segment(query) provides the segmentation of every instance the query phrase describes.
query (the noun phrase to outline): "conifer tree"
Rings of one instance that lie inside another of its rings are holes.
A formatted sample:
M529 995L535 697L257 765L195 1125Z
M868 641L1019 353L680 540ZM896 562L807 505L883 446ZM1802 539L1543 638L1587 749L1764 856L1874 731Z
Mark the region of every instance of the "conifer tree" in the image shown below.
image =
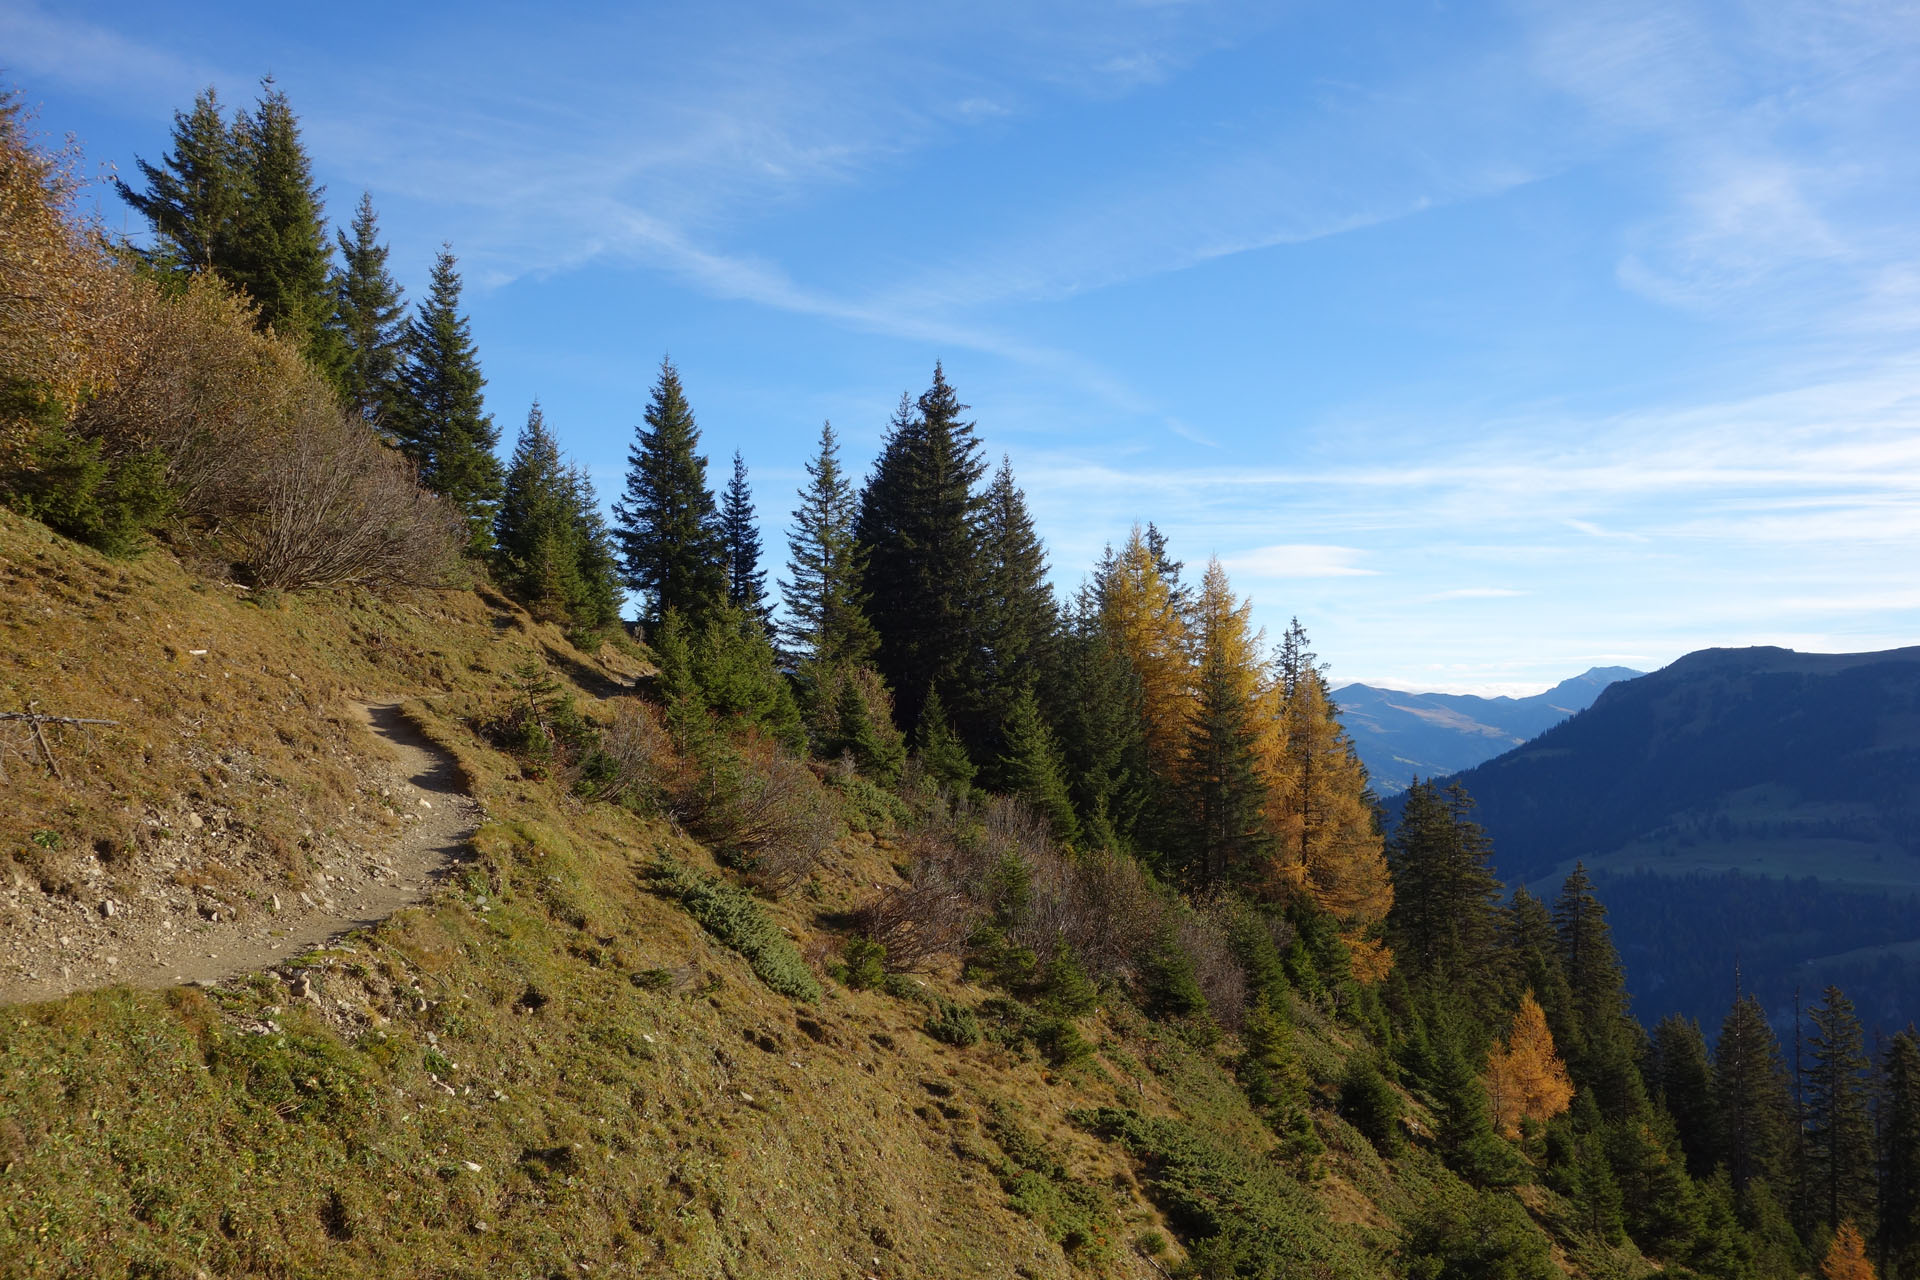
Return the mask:
M1865 1240L1851 1220L1841 1223L1835 1231L1821 1266L1822 1280L1875 1280L1875 1271L1866 1253Z
M1727 1168L1737 1193L1745 1193L1751 1185L1777 1180L1782 1170L1790 1092L1778 1042L1759 1001L1749 993L1737 999L1722 1024L1716 1044L1712 1080L1719 1159Z
M1554 905L1553 916L1574 1007L1575 1043L1566 1049L1576 1085L1593 1091L1603 1113L1610 1117L1637 1116L1646 1105L1645 1086L1637 1064L1642 1033L1629 1015L1624 975L1605 914L1582 863L1576 863Z
M333 328L345 355L340 383L348 405L372 426L381 427L391 417L399 393L398 378L404 351L405 324L401 289L388 268L389 247L379 242L378 218L369 194L363 194L350 231L337 233L341 265L332 282Z
M231 262L238 224L247 195L248 175L240 144L224 115L215 90L211 86L196 96L191 112L174 112L171 149L157 166L136 157L136 165L146 180L147 191L136 191L120 178L114 181L121 198L148 220L156 242L144 255L151 264L163 270L215 271Z
M1140 681L1133 668L1105 628L1095 588L1082 587L1057 642L1059 660L1045 685L1050 723L1055 726L1083 836L1093 848L1130 847L1151 785L1147 764Z
M720 517L727 571L727 598L730 604L746 613L771 632L771 610L766 591L766 571L760 567L761 543L745 464L741 452L735 450L732 474L723 496Z
M590 631L610 624L618 617L618 588L608 538L585 473L566 465L536 401L518 440L505 478L504 494L495 523L496 564L503 585L538 617Z
M1293 879L1356 935L1386 918L1393 900L1393 886L1377 829L1366 774L1342 725L1321 665L1311 651L1303 628L1293 619L1275 660L1283 755L1269 785L1269 815L1277 840L1277 870L1282 877Z
M1105 557L1095 576L1102 625L1107 637L1131 666L1140 689L1141 717L1149 772L1156 780L1175 777L1184 750L1193 697L1189 637L1185 619L1140 529L1136 527L1121 550Z
M1262 692L1258 649L1262 639L1251 630L1251 602L1236 602L1218 558L1210 560L1193 614L1198 661L1196 699L1179 780L1190 833L1189 875L1199 885L1234 880L1247 884L1264 875L1273 839L1265 823L1268 795L1255 747L1255 720Z
M260 322L299 345L321 369L338 374L343 353L326 325L332 311L329 284L330 247L323 212L323 188L316 184L289 99L268 77L254 112L240 120L237 139L250 175L231 264L222 271L258 305Z
M1485 1080L1495 1128L1511 1139L1520 1137L1522 1121L1545 1122L1567 1110L1573 1095L1572 1083L1558 1055L1542 1009L1530 990L1523 996L1504 1044L1490 1058Z
M1558 954L1558 940L1548 907L1521 885L1499 915L1497 927L1502 972L1508 994L1531 990L1541 1006L1557 1044L1564 1048L1572 1039L1572 996Z
M976 610L980 587L979 515L982 501L973 489L985 471L974 424L961 418L966 410L936 363L932 386L910 405L904 396L861 500L855 531L866 558L864 581L870 619L879 638L876 665L896 694L902 727L911 731L917 724L926 689L938 686L949 706L965 705L976 646Z
M1920 1035L1911 1024L1890 1040L1882 1063L1885 1086L1882 1120L1878 1247L1882 1273L1890 1280L1907 1280L1920 1274Z
M889 787L898 781L906 756L905 740L893 721L891 700L883 682L871 668L844 666L817 669L818 679L814 691L813 736L817 753L830 760L849 758L860 772Z
M428 298L408 324L390 431L419 467L423 485L451 500L468 518L470 554L483 554L489 549L495 510L501 497L502 469L494 453L499 431L484 409L482 390L485 384L467 318L459 311L461 283L451 246L443 246L435 261Z
M958 736L954 731L936 687L931 688L924 703L915 741L915 754L927 774L959 796L967 795L977 771Z
M1653 1031L1647 1077L1655 1100L1672 1117L1691 1177L1709 1177L1715 1165L1717 1150L1712 1070L1703 1034L1697 1022L1676 1014L1663 1018Z
M1058 748L1031 692L1024 692L1012 703L1005 728L1005 749L997 764L997 773L1005 790L1029 802L1047 821L1056 841L1069 847L1078 841L1078 826L1063 776Z
M1394 884L1394 905L1387 919L1395 953L1414 977L1427 979L1441 988L1468 988L1484 984L1491 976L1499 884L1489 866L1493 850L1482 828L1469 817L1473 801L1457 783L1443 794L1434 783L1415 780L1407 791L1400 822L1388 851Z
M1035 531L1022 490L1015 483L1009 460L1004 456L986 491L979 517L979 597L975 612L979 647L974 678L979 705L980 738L975 750L983 753L999 747L999 730L1020 692L1033 688L1050 666L1059 619L1058 607L1048 582L1045 551Z
M691 623L701 623L727 599L726 540L706 477L706 458L699 453L699 431L676 370L669 359L663 359L642 427L635 430L623 498L614 504L616 536L624 563L626 585L640 595L643 620L656 624L670 608L686 615Z
M1810 1013L1814 1031L1809 1040L1810 1057L1803 1086L1807 1115L1805 1176L1811 1192L1810 1201L1820 1220L1829 1230L1838 1230L1843 1222L1871 1222L1875 1185L1873 1133L1867 1109L1867 1060L1863 1046L1863 1032L1851 1001L1836 987L1826 987L1822 1003Z
M865 614L864 561L854 528L858 505L839 460L837 440L830 423L824 423L817 456L805 465L810 482L801 490L789 534L788 578L778 582L788 617L782 637L800 658L828 667L844 664L863 665L871 661L878 640Z

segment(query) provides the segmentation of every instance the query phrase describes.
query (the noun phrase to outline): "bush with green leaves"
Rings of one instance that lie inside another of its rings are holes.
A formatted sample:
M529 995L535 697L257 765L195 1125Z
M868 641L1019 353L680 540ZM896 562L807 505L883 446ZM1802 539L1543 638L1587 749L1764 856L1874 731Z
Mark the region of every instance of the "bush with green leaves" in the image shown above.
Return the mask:
M978 1043L982 1037L981 1025L973 1010L965 1005L944 998L939 1000L934 1012L925 1023L925 1031L936 1040L955 1047L967 1047Z
M757 976L770 988L795 1000L816 1001L822 996L819 984L794 945L750 894L667 857L652 866L649 875L656 892L675 900L711 935L747 960Z
M1402 1250L1404 1273L1411 1280L1561 1280L1563 1274L1551 1259L1548 1240L1510 1193L1460 1188L1449 1195L1434 1197L1410 1225Z
M1361 1052L1352 1058L1341 1081L1339 1103L1340 1114L1369 1140L1382 1156L1397 1156L1404 1148L1402 1129L1404 1109L1400 1096L1389 1083L1373 1053Z

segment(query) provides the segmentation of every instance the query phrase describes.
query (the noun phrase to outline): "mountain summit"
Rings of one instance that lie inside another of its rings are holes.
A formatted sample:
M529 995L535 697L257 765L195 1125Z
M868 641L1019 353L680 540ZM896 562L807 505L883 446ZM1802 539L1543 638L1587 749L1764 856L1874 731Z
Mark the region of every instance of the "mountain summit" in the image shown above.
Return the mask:
M1591 705L1605 687L1643 674L1625 667L1594 667L1539 694L1519 698L1397 691L1356 683L1334 691L1342 719L1377 792L1387 796L1404 790L1414 777L1430 777L1459 772L1509 751Z

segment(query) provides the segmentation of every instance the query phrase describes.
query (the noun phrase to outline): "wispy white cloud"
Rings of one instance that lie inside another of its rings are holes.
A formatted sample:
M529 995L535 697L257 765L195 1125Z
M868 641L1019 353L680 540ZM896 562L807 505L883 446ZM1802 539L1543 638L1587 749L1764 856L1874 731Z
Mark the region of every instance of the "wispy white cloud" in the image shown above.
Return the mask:
M1432 602L1455 600L1494 599L1507 599L1527 596L1529 592L1520 589L1497 587L1471 587L1445 590L1428 594L1421 599Z
M1364 567L1356 563L1365 553L1358 548L1313 544L1279 544L1256 548L1221 558L1222 565L1230 572L1255 580L1278 580L1377 576L1379 570Z
M183 93L187 97L210 84L234 83L199 58L183 56L154 44L135 40L118 31L67 14L53 12L28 0L15 0L0 9L0 47L7 71L92 92L109 93L122 100L134 99L149 107L179 107Z

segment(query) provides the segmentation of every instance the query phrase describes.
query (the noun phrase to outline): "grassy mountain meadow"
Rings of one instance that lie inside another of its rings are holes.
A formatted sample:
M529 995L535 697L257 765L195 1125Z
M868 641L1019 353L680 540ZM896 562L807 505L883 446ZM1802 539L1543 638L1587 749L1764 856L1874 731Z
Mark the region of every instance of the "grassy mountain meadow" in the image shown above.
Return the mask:
M763 548L746 459L717 484L687 384L663 359L639 412L622 489L606 507L535 403L504 458L450 247L411 307L389 273L372 202L332 228L286 96L268 81L255 104L232 112L209 91L175 117L170 151L115 191L148 225L135 244L87 214L74 156L38 144L16 99L0 101L0 695L0 992L57 975L65 995L0 1004L0 1276L961 1276L1501 1278L1920 1274L1920 1036L1873 1043L1843 989L1823 990L1789 1056L1751 993L1725 992L1719 1021L1636 1021L1601 891L1580 865L1542 893L1508 892L1465 790L1413 784L1389 832L1303 626L1266 637L1217 558L1191 571L1153 523L1118 536L1064 599L1010 462L995 466L945 367L901 401L869 466L851 468L823 426L779 556ZM386 744L404 737L473 808L473 833L409 888L416 900L324 943L241 964L222 937L288 944L283 919L377 872L435 799L395 775ZM200 982L127 980L136 952L208 972Z

